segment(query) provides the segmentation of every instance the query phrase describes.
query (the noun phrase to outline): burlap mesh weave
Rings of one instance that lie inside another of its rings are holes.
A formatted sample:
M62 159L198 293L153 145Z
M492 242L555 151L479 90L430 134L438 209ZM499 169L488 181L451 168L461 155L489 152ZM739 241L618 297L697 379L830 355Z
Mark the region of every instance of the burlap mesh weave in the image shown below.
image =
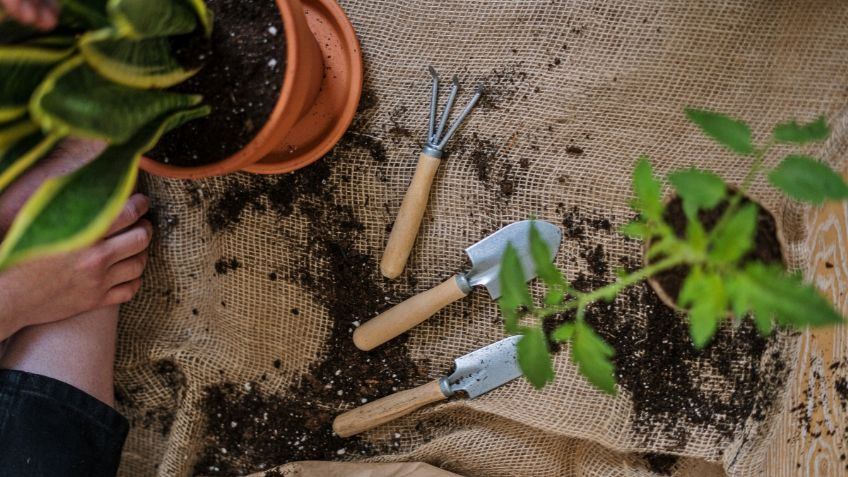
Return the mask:
M564 207L613 218L616 227L633 215L628 206L632 165L641 152L650 155L659 172L694 165L720 172L729 182L738 183L747 171L747 162L714 145L684 119L683 107L697 105L746 119L761 141L779 120L827 115L836 126L826 159L837 166L845 156L844 125L839 122L848 93L848 5L840 1L544 1L400 1L342 0L361 40L366 66L366 89L378 102L358 119L358 132L379 140L387 151L385 163L360 147L337 152L331 159L332 203L349 207L363 228L356 236L355 251L379 257L414 167L425 132L429 86L425 65L433 65L446 77L456 72L468 88L480 80L489 86L488 98L464 126L456 151L440 167L423 225L405 276L391 287L401 298L423 291L463 269L463 248L509 222L534 216L560 225ZM204 386L222 381L248 383L267 373L262 392L284 394L320 355L331 326L325 306L297 282L285 279L302 267L320 267L305 251L311 241L309 219L297 209L284 219L267 207L248 207L233 228L213 232L207 219L214 201L245 176L188 182L145 176L142 186L154 198L159 231L141 295L122 311L116 380L119 393L131 396L140 410L124 452L122 475L190 475L203 444L204 417L198 408ZM522 379L478 399L435 406L365 435L376 443L398 429L406 436L396 451L375 458L384 461L421 460L467 476L655 475L638 464L640 452L667 452L684 457L674 467L675 475L759 475L773 416L746 421L730 439L708 425L687 427L685 443L658 425L652 432L636 426L627 390L614 400L589 387L563 351L556 359L557 380L543 391L534 391ZM413 361L429 360L430 379L445 373L454 358L503 337L496 305L480 290L413 330L407 345ZM774 214L784 229L788 264L794 269L806 270L804 210L786 202L762 180L750 194ZM593 237L610 257L640 257L640 244L609 233ZM565 239L556 261L572 279L585 269L578 241ZM178 393L155 376L155 363L165 359L175 362L182 377ZM785 337L772 340L769 351L784 357L791 368L795 341ZM242 267L226 274L215 274L219 257L238 257ZM473 148L493 147L493 160L481 165L473 160ZM163 429L142 422L173 413L173 424ZM734 383L702 381L731 396ZM644 313L635 312L619 319L644 323ZM822 155L823 147L811 147L809 153ZM767 161L773 166L780 156L775 152ZM267 370L280 357L281 369ZM284 278L269 281L271 271Z

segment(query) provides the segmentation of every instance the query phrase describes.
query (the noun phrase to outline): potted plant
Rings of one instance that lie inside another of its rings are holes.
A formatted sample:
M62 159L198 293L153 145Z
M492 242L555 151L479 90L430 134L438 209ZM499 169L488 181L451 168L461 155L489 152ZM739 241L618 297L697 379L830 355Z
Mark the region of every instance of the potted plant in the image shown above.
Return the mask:
M543 306L533 302L515 250L509 247L503 258L500 273L502 296L499 303L508 333L525 335L519 345L519 364L530 383L541 388L554 377L548 342L571 342L571 356L580 371L594 386L612 395L617 391L612 358L614 351L585 320L587 306L603 301L611 301L626 288L648 280L670 306L686 311L692 343L699 349L707 345L724 319L752 319L762 336L770 334L776 326L800 328L841 323L843 318L812 284L805 283L799 275L786 272L781 256L781 242L773 217L744 195L753 182L765 170L764 159L775 144L801 145L826 139L830 131L823 117L805 125L792 121L777 125L765 145L755 146L750 129L745 123L715 112L687 109L687 117L707 135L735 153L750 160L750 170L738 188L730 187L715 173L694 168L672 171L666 178L677 195L673 200L662 201L662 184L654 174L647 158L638 160L633 174L634 208L639 218L621 228L624 235L646 241L644 267L620 273L615 282L587 292L574 289L562 272L547 260L548 251L535 229L531 230L530 240L538 272L547 289ZM848 183L826 164L802 154L790 154L766 174L770 183L792 199L812 204L848 199ZM572 311L575 318L559 326L547 337L541 325L545 317Z
M70 175L45 182L22 208L0 248L0 268L32 256L74 249L91 243L104 233L134 186L139 165L152 173L183 178L196 178L233 172L262 160L255 172L273 173L294 170L320 158L339 139L354 115L362 80L361 58L355 35L341 9L330 0L313 0L302 6L299 0L283 0L246 3L232 0L62 0L59 27L45 34L8 21L0 22L0 70L4 79L0 89L0 192L65 138L70 136L104 140L108 146L94 161ZM345 71L324 78L324 55L342 63ZM315 31L337 52L323 51L315 37ZM310 13L320 28L311 29L304 12ZM227 119L243 120L236 129ZM272 44L251 57L259 45ZM141 157L150 150L153 158ZM229 104L224 97L237 98ZM225 131L238 129L234 136Z

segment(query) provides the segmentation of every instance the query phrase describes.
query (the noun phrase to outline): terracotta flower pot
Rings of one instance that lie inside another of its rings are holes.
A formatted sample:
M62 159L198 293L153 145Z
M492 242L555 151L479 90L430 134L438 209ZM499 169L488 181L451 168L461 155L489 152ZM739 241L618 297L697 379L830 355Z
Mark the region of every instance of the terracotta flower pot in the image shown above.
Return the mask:
M332 134L325 134L311 150L301 152L294 162L273 161L257 172L272 173L288 172L305 166L323 156L339 139L349 125L355 112L362 86L362 63L359 45L350 22L334 0L277 0L287 41L286 68L279 98L267 121L253 140L237 153L219 162L193 167L184 167L165 164L143 156L140 167L151 174L177 178L192 179L221 175L245 169L273 152L278 155L290 148L292 130L326 131L325 123L333 123ZM343 76L337 74L332 78L333 88L328 88L323 57L347 57L349 73ZM328 89L337 94L347 93L327 108L321 98ZM314 28L316 24L325 26L331 18L330 28ZM316 115L315 109L321 109L320 115ZM320 46L318 40L324 40L325 44Z
M776 220L771 212L749 197L745 195L745 199L758 204L761 214L765 213L771 220L774 224L775 235L780 249L780 259L785 265L786 261L786 251L787 249L782 224ZM657 275L647 279L647 281L664 304L673 309L682 312L686 310L677 305L675 300L657 279ZM646 256L651 244L651 240L646 240L643 244L643 262L647 267L651 262ZM664 201L666 206L676 199L677 195L671 195ZM755 242L754 247L757 247Z

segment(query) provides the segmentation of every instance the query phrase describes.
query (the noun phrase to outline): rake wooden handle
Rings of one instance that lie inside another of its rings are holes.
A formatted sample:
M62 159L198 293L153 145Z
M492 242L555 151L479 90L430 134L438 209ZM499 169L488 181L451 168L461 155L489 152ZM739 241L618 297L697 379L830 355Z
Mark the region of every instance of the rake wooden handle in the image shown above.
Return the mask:
M349 437L409 414L427 404L447 399L440 386L440 380L437 379L427 384L412 389L399 392L372 402L360 407L344 413L336 417L333 423L333 429L336 434L342 437Z
M427 204L432 183L440 162L438 158L422 153L419 158L416 170L403 200L395 222L392 228L380 265L381 273L388 278L396 278L404 269L419 229Z
M459 284L461 279L464 283L465 278L456 275L436 287L414 296L386 311L357 328L353 334L353 342L360 350L368 351L394 338L419 324L447 305L461 299L471 291L467 287L464 291Z

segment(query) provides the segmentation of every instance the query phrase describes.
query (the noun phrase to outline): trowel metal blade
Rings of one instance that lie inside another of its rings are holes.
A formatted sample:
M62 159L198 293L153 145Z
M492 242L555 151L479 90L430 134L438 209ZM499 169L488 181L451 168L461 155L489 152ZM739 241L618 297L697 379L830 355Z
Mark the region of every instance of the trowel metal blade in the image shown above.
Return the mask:
M505 384L517 378L522 374L517 361L517 345L522 336L518 335L507 338L472 352L455 360L455 370L447 379L451 392L465 391L470 399L481 395Z
M518 253L525 278L529 281L538 275L530 251L529 235L531 223L534 224L548 247L551 262L559 250L562 236L561 231L557 226L547 222L538 220L527 220L513 223L488 236L465 250L472 263L472 268L465 276L471 286L484 285L493 300L501 297L500 283L498 277L502 256L506 249L507 244L511 243Z

